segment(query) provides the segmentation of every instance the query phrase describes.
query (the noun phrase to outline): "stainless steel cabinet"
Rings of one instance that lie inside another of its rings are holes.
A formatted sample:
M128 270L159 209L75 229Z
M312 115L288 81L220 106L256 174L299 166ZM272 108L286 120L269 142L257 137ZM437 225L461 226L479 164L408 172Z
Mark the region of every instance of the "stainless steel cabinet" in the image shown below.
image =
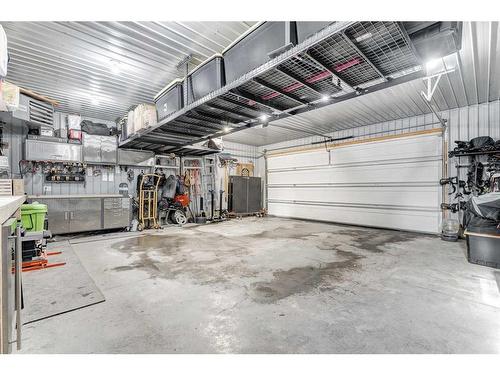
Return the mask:
M103 198L103 229L105 229L128 226L130 222L130 198Z
M50 229L52 233L56 234L61 233L66 233L70 232L70 214L71 208L69 199L51 199L49 200L39 200L38 199L39 203L47 204L49 212L48 215L50 225Z
M123 228L129 226L130 222L131 203L130 198L117 195L83 196L47 196L39 197L31 196L30 200L48 205L48 222L50 231L54 234L58 234L117 228Z
M43 160L64 161L77 162L82 162L82 149L81 145L66 143L39 140L27 139L25 142L25 160L34 160L38 161Z
M118 165L128 165L133 166L137 165L144 166L153 166L155 163L155 154L151 151L147 151L128 149L118 149Z
M90 135L86 133L83 133L83 155L84 161L89 162L101 163L108 164L115 164L117 159L117 142L116 137L112 136L108 136Z
M101 162L106 163L115 164L117 160L117 142L116 137L112 136L107 137L102 135L101 140Z
M100 136L96 136L90 135L83 133L83 158L85 162L101 162L101 156L100 151L101 143Z
M79 232L100 229L100 224L96 229L96 224L101 222L101 198L87 198L85 199L69 199L70 206L69 219L70 232Z

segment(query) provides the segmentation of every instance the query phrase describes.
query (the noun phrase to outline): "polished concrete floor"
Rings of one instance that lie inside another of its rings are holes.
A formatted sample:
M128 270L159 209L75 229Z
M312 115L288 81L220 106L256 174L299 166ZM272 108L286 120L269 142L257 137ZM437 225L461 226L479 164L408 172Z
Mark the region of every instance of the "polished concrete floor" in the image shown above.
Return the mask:
M134 236L85 239L71 242L71 247L106 299L105 302L25 325L23 353L500 353L500 296L497 282L499 271L466 262L464 243L447 243L434 236L275 218L248 218L211 225L164 229Z

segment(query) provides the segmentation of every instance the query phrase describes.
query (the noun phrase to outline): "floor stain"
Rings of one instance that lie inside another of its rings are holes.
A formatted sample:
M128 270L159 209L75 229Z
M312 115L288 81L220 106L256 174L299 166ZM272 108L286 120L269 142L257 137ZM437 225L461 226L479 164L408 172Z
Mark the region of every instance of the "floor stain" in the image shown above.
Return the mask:
M234 282L240 284L248 280L246 286L249 296L256 301L263 303L271 303L295 294L309 291L315 288L326 290L334 288L351 274L362 268L358 261L372 253L382 253L387 245L414 240L426 235L405 232L316 223L300 222L294 223L286 222L271 228L262 226L262 232L236 235L229 228L214 227L216 232L208 232L209 227L187 228L179 232L162 235L145 235L120 241L111 245L113 249L125 254L127 258L132 258L130 263L112 268L116 272L139 270L147 272L151 278L173 279L182 278L201 285ZM276 265L270 266L266 263L261 264L266 255L261 251L273 251L274 248L295 250L294 257L300 256L289 269L278 269ZM259 281L259 276L266 280L271 271L274 278L270 281ZM289 242L274 242L269 240L284 240ZM302 262L304 266L292 267Z
M328 278L328 283L334 281L340 282L345 274L358 267L358 261L365 257L352 252L339 250L336 253L344 258L344 260L326 263L322 263L316 267L311 266L294 268L285 271L281 270L273 273L273 280L266 282L257 282L252 284L248 292L254 301L262 303L272 303L295 294L307 292L318 286Z
M348 236L352 245L360 249L375 253L381 253L384 251L384 247L391 244L402 242L412 241L419 238L426 237L426 235L417 233L390 230L374 229L342 229L331 234L333 237L337 235Z
M271 230L266 230L262 232L243 236L250 239L302 239L306 239L311 236L311 231L304 227L296 225L290 227L279 227L275 229Z
M243 255L247 253L240 240L222 236L218 234L197 232L196 230L188 229L181 234L169 235L152 235L133 238L118 242L110 246L114 249L126 254L128 258L133 257L133 261L127 265L115 267L111 269L118 272L134 270L142 270L148 272L151 278L174 279L181 276L188 277L200 284L220 283L237 274L247 274L251 277L251 273L241 268L240 264L224 264L226 260Z

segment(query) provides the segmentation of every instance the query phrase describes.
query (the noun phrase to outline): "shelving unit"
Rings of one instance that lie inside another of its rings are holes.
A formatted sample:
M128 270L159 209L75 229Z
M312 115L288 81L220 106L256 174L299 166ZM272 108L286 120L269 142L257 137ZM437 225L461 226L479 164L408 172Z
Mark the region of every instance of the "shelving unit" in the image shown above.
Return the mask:
M340 101L347 100L364 93L368 88L371 92L423 76L422 66L404 27L398 22L335 22L299 44L223 87L171 114L154 126L142 130L120 143L121 147L135 148L163 152L173 152L183 155L204 155L203 151L191 150L190 146L203 140L249 128L284 117L294 115Z

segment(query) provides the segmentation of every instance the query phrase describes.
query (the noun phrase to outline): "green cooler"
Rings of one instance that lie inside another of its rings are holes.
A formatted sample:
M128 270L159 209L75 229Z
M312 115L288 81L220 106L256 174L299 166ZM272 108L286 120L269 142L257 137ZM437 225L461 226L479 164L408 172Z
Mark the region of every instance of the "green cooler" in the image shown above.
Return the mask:
M45 220L47 212L48 212L47 205L38 203L39 202L34 202L30 204L25 204L21 205L21 212L22 224L26 231L30 232L41 231L45 230Z

